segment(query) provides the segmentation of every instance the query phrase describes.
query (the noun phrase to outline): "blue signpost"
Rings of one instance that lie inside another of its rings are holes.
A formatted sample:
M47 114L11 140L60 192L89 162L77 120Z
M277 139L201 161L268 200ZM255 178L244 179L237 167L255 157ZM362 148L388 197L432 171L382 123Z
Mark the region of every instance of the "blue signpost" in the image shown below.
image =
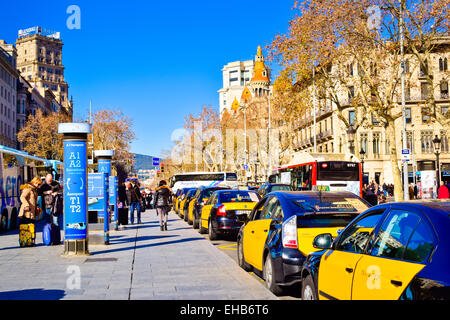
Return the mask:
M98 159L98 173L104 173L104 179L105 183L104 185L105 189L104 206L104 210L98 212L98 216L99 220L103 217L104 227L104 243L109 245L109 234L110 214L111 210L109 200L109 180L111 173L111 161L114 154L114 150L95 150L95 155Z
M115 230L118 230L118 178L114 176L110 176L109 179L109 202L111 207L112 205L113 213L113 217L115 228Z
M58 127L58 132L64 135L64 234L64 255L72 255L89 254L88 249L88 244L87 191L87 134L91 132L91 126L87 123L61 123Z

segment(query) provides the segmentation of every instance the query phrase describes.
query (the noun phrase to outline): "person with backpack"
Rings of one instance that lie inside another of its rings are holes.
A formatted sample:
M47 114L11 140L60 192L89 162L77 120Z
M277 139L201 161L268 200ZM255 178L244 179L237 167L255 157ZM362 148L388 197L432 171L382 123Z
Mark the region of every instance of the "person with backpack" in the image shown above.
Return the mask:
M136 209L137 213L137 224L141 224L141 196L139 188L140 187L134 186L128 180L125 184L126 188L126 197L127 207L129 207L130 220L130 224L133 225L134 223L134 212Z
M57 212L55 205L55 200L58 195L61 197L60 202L62 199L61 188L60 184L53 179L53 175L50 173L46 175L44 183L40 186L38 190L38 194L42 197L43 201L43 205L45 213L45 216L47 223L51 223L58 227L60 226L60 217L62 216L61 212Z
M173 193L171 189L168 186L166 180L161 180L158 188L156 188L154 198L154 208L156 208L159 218L161 231L167 231L168 214L169 212L171 200Z

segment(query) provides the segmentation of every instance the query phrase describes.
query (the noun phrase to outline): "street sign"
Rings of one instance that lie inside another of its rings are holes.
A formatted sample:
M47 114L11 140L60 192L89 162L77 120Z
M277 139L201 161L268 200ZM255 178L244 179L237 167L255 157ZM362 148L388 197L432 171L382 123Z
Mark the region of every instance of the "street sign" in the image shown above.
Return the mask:
M407 162L411 161L411 154L409 149L403 149L402 152L401 159L403 162Z
M248 165L246 164L243 166L244 170L248 170Z
M158 158L153 158L153 166L159 166L160 164L160 159Z

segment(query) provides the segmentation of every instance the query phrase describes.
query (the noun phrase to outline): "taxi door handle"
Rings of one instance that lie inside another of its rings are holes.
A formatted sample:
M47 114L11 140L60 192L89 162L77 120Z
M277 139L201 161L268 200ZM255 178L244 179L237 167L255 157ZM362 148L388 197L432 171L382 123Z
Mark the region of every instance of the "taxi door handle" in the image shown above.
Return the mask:
M353 268L345 268L345 269L348 273L352 273L353 272Z
M267 228L266 230L265 228L264 232L268 232Z
M395 285L393 286L399 286L397 287L402 286L402 281L392 280L391 279L391 284Z

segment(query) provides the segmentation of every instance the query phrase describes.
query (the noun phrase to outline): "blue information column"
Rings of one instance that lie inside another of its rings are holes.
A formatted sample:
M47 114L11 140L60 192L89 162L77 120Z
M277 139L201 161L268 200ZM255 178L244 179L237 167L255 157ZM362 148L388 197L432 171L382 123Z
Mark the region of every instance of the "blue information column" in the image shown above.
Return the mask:
M115 230L118 230L118 178L114 176L110 176L109 185L109 201L111 209L113 213L114 226Z
M95 155L98 160L98 173L105 173L105 198L106 204L105 202L104 210L98 212L98 218L100 222L103 216L104 228L104 243L108 245L110 241L109 234L110 215L109 192L109 178L111 174L111 161L114 154L114 150L95 150Z
M87 134L91 133L91 125L87 123L61 123L58 127L58 132L64 135L64 255L84 255L89 254L88 247L87 194Z

